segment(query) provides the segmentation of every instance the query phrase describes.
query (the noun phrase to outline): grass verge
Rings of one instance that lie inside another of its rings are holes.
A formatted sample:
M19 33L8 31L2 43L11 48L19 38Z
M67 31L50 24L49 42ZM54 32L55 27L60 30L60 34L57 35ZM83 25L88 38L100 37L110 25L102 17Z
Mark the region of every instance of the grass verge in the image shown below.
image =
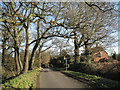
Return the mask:
M37 75L39 74L39 70L37 68L36 70L32 70L27 73L23 74L22 74L19 76L13 79L8 81L3 84L2 85L2 89L9 88L13 89L16 88L35 88L36 87L36 83Z
M120 82L117 81L104 78L94 75L91 75L79 72L71 71L63 71L61 72L76 79L81 81L82 80L88 83L91 87L96 88L120 88Z

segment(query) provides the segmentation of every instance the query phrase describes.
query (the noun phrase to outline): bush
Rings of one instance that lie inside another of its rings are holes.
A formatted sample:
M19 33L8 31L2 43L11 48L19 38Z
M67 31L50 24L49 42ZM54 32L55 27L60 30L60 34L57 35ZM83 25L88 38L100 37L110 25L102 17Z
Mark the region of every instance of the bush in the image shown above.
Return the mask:
M89 85L93 88L120 88L120 82L117 81L104 78L94 75L91 75L79 72L69 71L62 71L63 73L74 78L76 78L76 79L81 81L82 80L86 81L88 84Z
M57 67L57 68L66 66L64 65L64 63L65 65L64 60L60 59L52 59L50 63L51 65L52 63L53 67Z
M12 71L8 70L3 66L2 69L1 73L2 71L2 82L4 82L8 79L15 76L16 75L16 71Z
M75 71L85 72L86 68L86 67L88 64L84 62L76 64L70 64L70 68L68 69Z
M10 89L19 88L35 88L36 86L36 81L38 73L39 73L38 70L33 70L31 71L27 72L29 73L22 74L19 76L13 79L8 81L3 84L2 85L3 90L5 88L12 88Z
M70 68L68 69L75 71L81 72L93 75L96 75L108 78L116 80L120 80L118 77L120 74L120 62L114 62L110 61L112 62L108 61L110 62L92 62L91 64L85 63L74 64L70 64Z

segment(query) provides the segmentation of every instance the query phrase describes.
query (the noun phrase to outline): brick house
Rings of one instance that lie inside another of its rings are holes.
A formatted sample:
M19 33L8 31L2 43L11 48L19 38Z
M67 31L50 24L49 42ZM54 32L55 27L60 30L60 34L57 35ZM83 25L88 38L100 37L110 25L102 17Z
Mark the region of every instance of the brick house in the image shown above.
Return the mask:
M103 61L108 59L108 53L101 47L96 47L92 49L93 59L93 61Z
M82 54L81 52L80 60L83 61L88 60L88 58L91 58L92 61L105 61L109 58L108 55L108 54L102 47L98 46L97 47L91 48L89 54L90 52L90 56L89 57L87 53L85 53L85 50Z
M105 51L99 51L95 53L94 53L93 57L93 61L98 61L108 59L108 53Z

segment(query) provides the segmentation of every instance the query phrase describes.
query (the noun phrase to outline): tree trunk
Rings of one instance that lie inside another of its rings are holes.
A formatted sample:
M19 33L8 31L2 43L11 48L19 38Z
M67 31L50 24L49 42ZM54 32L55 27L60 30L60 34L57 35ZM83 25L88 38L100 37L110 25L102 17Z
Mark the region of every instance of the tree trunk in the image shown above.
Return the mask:
M29 34L29 26L30 24L28 20L27 25L28 23L27 27L24 23L24 25L26 32L26 44L25 51L24 60L23 73L27 73L28 71L28 66L29 68L28 63L29 57L28 59L29 55L29 41L30 43Z
M76 32L74 32L74 44L75 50L74 48L75 58L75 63L79 63L80 61L79 55L79 51L78 40Z
M3 33L3 38L2 43L3 41L2 46L2 66L4 66L5 57L6 51L6 38L4 34Z
M36 51L38 47L40 44L41 40L38 40L35 45L32 51L31 57L29 63L29 70L32 70L33 68L34 60L36 53ZM40 19L37 24L37 38L40 38L40 29L39 31L40 25Z
M74 49L75 55L75 63L79 63L80 62L79 53L79 48L75 43L75 51Z
M36 43L32 51L31 57L29 63L29 70L32 70L33 68L34 60L36 52L36 50L40 42L36 42Z
M16 48L18 60L20 68L20 71L22 71L23 67L20 57L19 51L19 47L17 46ZM18 45L18 44L17 43L17 45Z
M19 74L20 73L20 65L19 65L19 61L18 61L18 54L17 54L17 51L15 50L15 62L16 62L16 70L17 70L17 74ZM16 48L15 48L16 49Z
M87 44L87 41L85 44L85 53L87 60L88 64L91 64L92 57L91 56L89 48Z
M16 66L17 74L21 73L20 72L20 67L19 60L18 51L19 53L18 46L18 41L17 32L18 31L14 30L14 36L15 34L14 43L15 55L14 59L15 57Z
M20 56L20 52L18 56L20 67L21 72L23 70L23 66Z
M39 53L39 67L41 67L41 53Z
M19 45L18 47L19 42L19 38L17 29L16 28L15 26L14 34L15 38L14 37L14 41L15 55L15 59L17 67L17 72L18 74L22 71L23 67L20 57L19 50Z
M14 40L15 44L15 48L14 46L15 50L15 58L17 70L17 71L19 75L20 71L22 71L23 67L20 57L18 44L17 38L15 42Z
M29 20L27 22L27 27L25 23L23 24L26 31L26 45L25 50L24 63L25 61L23 69L23 73L27 73L28 72L29 64L29 57L28 59L29 55L29 43L30 43L29 30L30 22L31 14L34 12L34 5L33 2L31 7L33 8L31 8L29 16L30 16L29 18L28 16Z

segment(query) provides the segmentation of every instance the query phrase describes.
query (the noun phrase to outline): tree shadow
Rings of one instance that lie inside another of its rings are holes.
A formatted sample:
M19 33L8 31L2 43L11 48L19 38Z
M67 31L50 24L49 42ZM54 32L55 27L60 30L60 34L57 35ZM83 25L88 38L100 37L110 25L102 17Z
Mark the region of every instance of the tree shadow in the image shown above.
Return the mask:
M102 78L99 78L87 80L86 79L75 76L64 72L61 72L67 76L77 80L86 84L92 88L94 88L91 90L95 89L96 90L98 87L98 89L101 88L112 88L110 87L115 88L120 88L120 83L115 82L117 83L115 85L111 85L114 84L110 82L112 81L107 82L109 81ZM84 77L85 76L81 74L83 78Z

